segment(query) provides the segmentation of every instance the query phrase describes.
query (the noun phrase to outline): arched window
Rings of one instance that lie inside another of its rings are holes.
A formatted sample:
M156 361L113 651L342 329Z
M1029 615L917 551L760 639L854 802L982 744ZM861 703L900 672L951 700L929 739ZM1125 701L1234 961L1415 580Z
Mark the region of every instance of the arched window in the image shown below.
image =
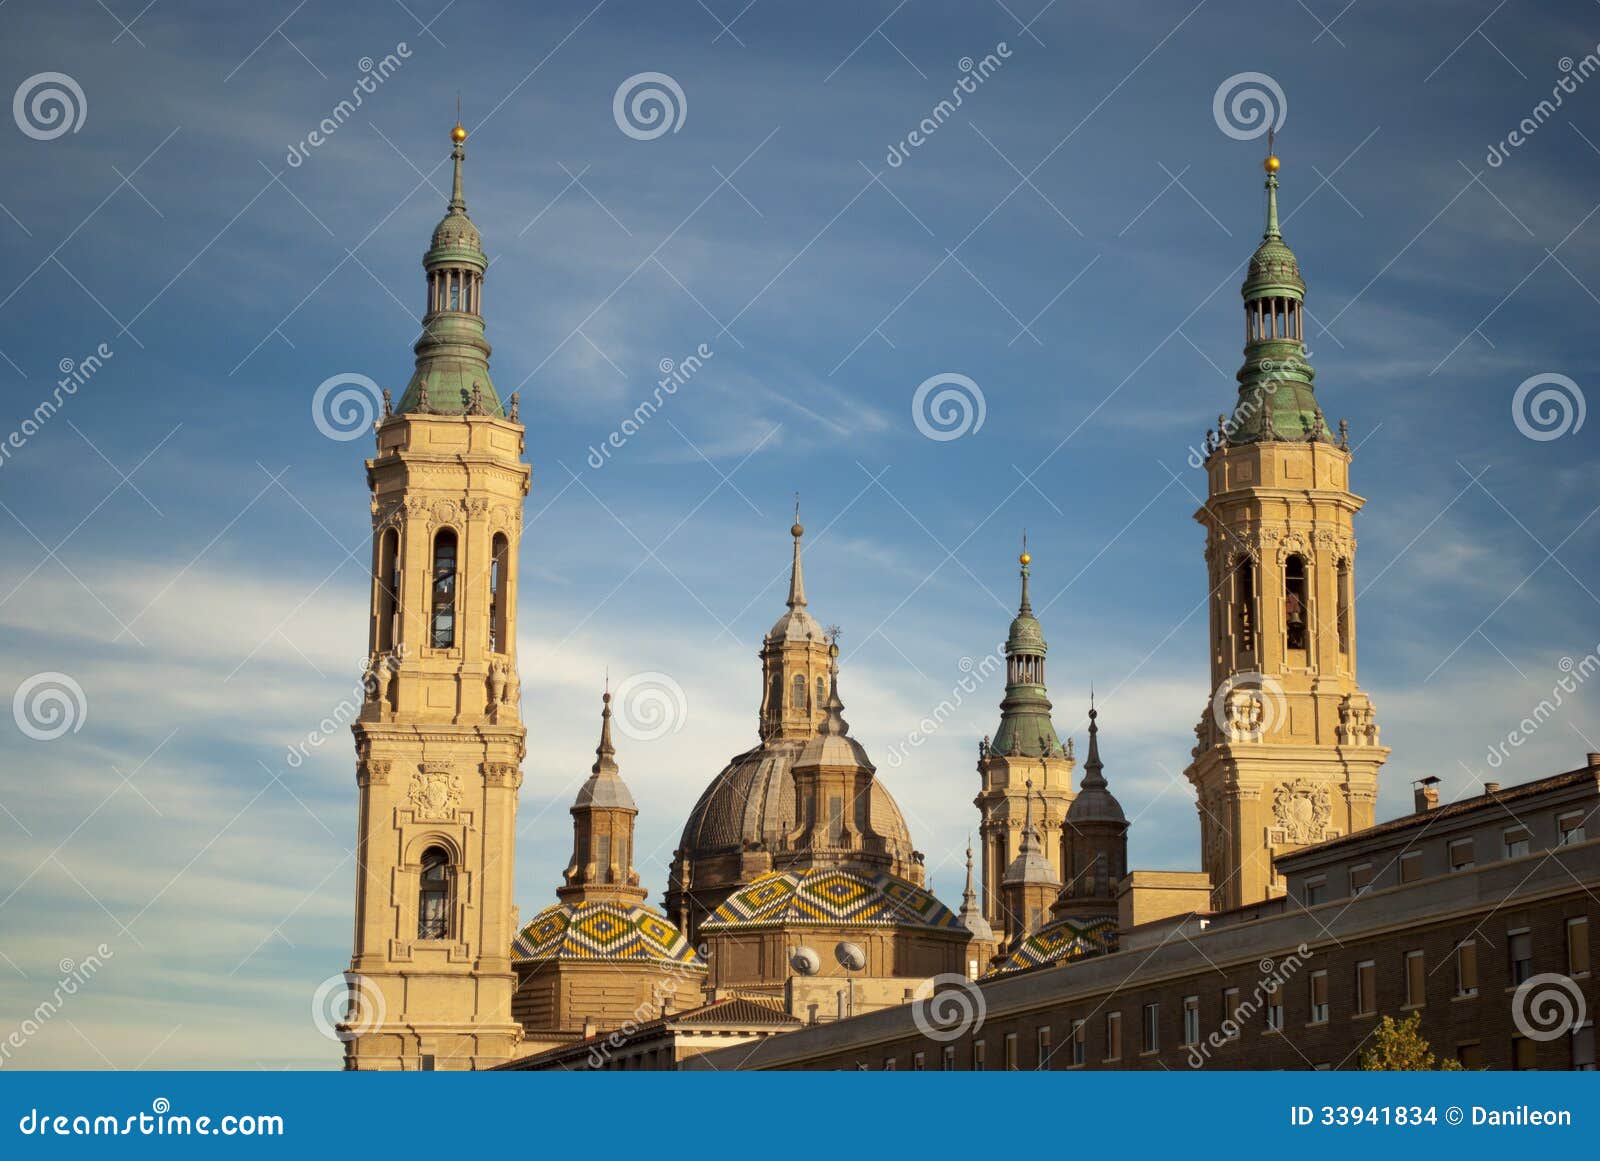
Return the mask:
M433 648L452 648L455 644L455 609L457 566L457 537L454 531L448 528L438 531L434 543L432 585L431 643Z
M1291 650L1305 650L1307 646L1306 622L1307 616L1305 559L1298 554L1288 556L1285 564L1284 603L1285 637L1287 648Z
M506 588L509 574L509 539L504 533L495 534L492 549L490 588L489 651L504 653L510 652L507 633L508 603Z
M1235 592L1234 597L1237 620L1236 630L1241 654L1253 654L1255 650L1256 619L1254 590L1255 583L1253 562L1247 559L1239 562L1235 571Z
M381 536L378 555L376 606L376 652L387 653L394 648L398 634L398 594L399 590L398 553L398 529L388 528Z
M815 682L816 700L815 704L819 707L824 706L827 702L827 694L824 679L819 675Z
M418 939L434 940L451 938L449 918L452 872L447 854L441 847L431 847L422 856L418 906Z
M791 710L804 710L806 706L806 680L804 675L796 674L792 680L791 703Z
M1337 629L1340 653L1349 655L1351 642L1350 623L1352 596L1351 589L1352 581L1351 564L1348 558L1339 560L1337 567Z

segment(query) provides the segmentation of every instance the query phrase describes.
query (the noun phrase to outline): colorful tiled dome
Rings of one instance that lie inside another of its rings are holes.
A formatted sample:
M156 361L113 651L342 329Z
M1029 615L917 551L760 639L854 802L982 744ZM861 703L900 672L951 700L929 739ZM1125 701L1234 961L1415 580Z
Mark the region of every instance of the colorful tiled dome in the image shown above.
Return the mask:
M1073 918L1067 917L1050 922L1029 936L1009 955L1004 963L987 975L995 976L1115 951L1117 944L1117 923L1109 917L1089 918Z
M511 956L513 962L558 959L645 961L703 966L701 959L678 928L654 910L641 905L628 906L604 901L553 905L536 914L513 941Z
M835 869L814 869L774 872L761 876L728 898L702 925L702 930L720 930L785 924L854 925L919 928L966 933L958 918L929 892L888 873L870 875Z

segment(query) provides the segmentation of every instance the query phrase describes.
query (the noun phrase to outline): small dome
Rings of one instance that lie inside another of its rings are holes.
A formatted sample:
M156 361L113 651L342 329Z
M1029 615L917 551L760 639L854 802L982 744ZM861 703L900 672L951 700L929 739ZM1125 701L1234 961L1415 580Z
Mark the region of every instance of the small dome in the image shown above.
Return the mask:
M1116 797L1107 788L1084 786L1067 810L1066 819L1069 824L1079 824L1095 822L1126 823L1126 817Z
M703 966L703 962L677 927L650 907L609 902L586 902L551 906L538 913L514 939L510 958L516 963L547 960L593 960L654 961L664 963Z
M770 643L786 641L809 641L820 642L826 640L825 630L802 605L786 610L777 620L767 634L765 640Z
M468 250L481 255L483 251L479 231L464 212L449 212L440 222L433 233L430 247L431 251L452 250Z
M703 932L785 924L862 925L928 929L958 933L967 931L955 915L926 890L886 872L872 875L836 869L811 869L767 873L732 895L700 926Z
M1022 941L999 967L990 972L986 978L1112 952L1117 949L1117 925L1115 920L1107 917L1085 918L1064 917L1047 924Z
M1263 239L1249 260L1243 291L1247 298L1260 286L1288 286L1304 294L1305 286L1295 254L1281 238L1271 237Z
M575 801L575 807L591 807L636 810L636 805L625 783L614 772L606 774L598 772L591 775L581 787Z

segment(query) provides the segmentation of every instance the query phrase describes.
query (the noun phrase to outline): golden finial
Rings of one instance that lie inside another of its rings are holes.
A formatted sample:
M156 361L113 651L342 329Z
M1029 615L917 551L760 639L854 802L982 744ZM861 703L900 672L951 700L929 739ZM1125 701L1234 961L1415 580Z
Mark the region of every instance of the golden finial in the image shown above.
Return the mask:
M1268 155L1263 163L1264 170L1269 174L1274 174L1279 170L1281 162L1275 154L1274 143L1275 131L1269 128L1268 135Z
M795 493L794 523L791 529L791 535L797 540L803 535L804 531L803 525L800 522L800 509L799 492Z
M467 136L467 132L464 128L461 122L461 100L458 93L457 102L457 114L456 123L450 134L452 141L458 145L464 142Z
M1024 529L1022 540L1022 551L1019 557L1019 563L1025 567L1031 564L1031 556L1027 549L1027 537Z

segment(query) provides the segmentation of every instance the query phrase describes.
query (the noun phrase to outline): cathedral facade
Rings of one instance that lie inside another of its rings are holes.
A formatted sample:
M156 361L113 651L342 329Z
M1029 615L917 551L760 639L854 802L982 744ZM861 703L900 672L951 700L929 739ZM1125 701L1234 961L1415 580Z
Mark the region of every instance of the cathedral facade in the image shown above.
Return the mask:
M899 1006L948 979L990 980L1116 953L1135 917L1174 907L1222 911L1283 896L1275 859L1369 828L1383 758L1372 704L1356 683L1352 521L1362 502L1348 490L1349 442L1322 417L1300 331L1304 281L1277 225L1277 158L1268 159L1266 228L1243 287L1247 339L1238 400L1210 439L1207 501L1201 508L1211 612L1210 698L1187 774L1197 794L1205 866L1125 902L1143 880L1127 866L1128 819L1105 771L1098 709L1091 703L1081 779L1074 740L1057 733L1046 683L1047 637L1030 601L1031 554L1020 555L1020 602L1006 639L1006 683L995 731L977 744L978 867L969 848L965 897L954 911L927 891L923 862L902 812L846 720L836 636L809 611L797 510L786 605L760 643L755 744L731 759L689 809L658 910L632 862L636 806L621 775L606 692L592 771L572 806L573 852L554 899L520 926L512 893L515 823L525 737L516 652L517 567L522 507L531 479L515 395L502 404L490 377L481 292L488 263L463 195L464 129L455 127L453 193L423 260L428 296L414 374L397 404L386 397L367 474L372 496L373 537L368 698L357 722L358 864L346 1067L361 1069L472 1069L584 1058L583 1044L625 1028L698 1029L725 1018L761 1037Z

